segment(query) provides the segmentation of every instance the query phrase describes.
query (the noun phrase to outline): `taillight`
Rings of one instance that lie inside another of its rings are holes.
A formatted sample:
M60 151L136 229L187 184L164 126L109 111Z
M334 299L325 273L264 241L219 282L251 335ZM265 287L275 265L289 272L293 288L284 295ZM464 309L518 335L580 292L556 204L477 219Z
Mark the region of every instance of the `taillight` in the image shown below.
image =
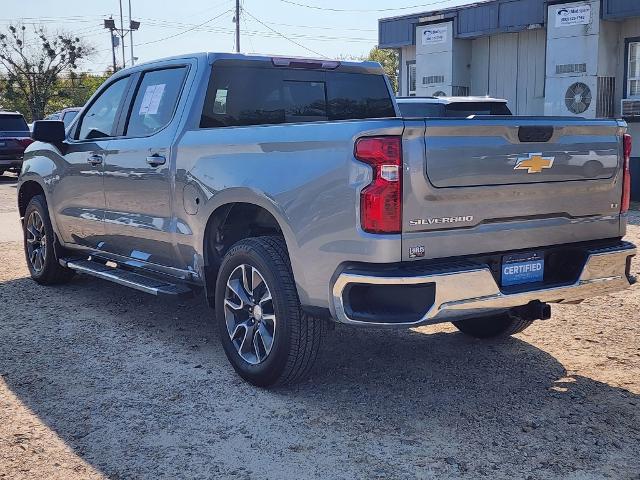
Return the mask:
M32 142L33 144L33 139L29 137L24 137L20 138L16 138L16 139L20 145L24 148L27 148Z
M631 186L630 164L630 160L632 148L632 137L628 134L624 134L623 139L623 172L622 195L620 206L620 212L624 214L628 212L630 206Z
M356 141L354 154L357 159L371 166L373 170L373 181L361 191L360 207L361 225L364 230L371 233L400 233L402 229L402 167L401 136L385 136L381 137L362 137Z

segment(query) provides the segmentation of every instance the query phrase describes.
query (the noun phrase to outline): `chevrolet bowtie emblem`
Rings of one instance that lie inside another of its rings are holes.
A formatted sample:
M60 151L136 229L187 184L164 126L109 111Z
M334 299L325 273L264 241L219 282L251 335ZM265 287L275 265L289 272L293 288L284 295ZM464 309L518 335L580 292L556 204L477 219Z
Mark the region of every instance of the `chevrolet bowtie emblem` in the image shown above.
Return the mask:
M541 173L543 169L548 169L552 167L554 162L554 157L543 157L541 153L534 153L536 154L531 154L526 158L518 160L513 170L527 170L527 173Z

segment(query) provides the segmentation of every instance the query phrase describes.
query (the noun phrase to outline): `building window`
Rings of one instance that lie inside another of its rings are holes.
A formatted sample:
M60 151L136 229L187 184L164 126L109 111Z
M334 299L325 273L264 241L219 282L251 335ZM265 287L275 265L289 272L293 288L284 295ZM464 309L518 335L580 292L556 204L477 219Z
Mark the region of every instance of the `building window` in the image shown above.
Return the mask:
M416 66L415 62L407 63L408 71L407 69L408 75L408 96L416 96Z
M628 56L627 97L640 97L640 41L636 42L630 42L628 46Z

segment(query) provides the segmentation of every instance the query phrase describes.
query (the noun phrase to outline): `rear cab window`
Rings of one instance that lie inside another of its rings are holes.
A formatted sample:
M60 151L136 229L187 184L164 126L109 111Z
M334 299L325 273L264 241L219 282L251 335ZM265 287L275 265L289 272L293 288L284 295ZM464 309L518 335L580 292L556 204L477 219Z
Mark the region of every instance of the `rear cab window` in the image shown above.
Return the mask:
M358 119L396 117L395 110L384 76L377 74L342 72L338 71L289 68L264 65L249 66L224 62L220 65L214 64L199 127L204 128L258 125Z
M29 130L28 126L23 116L19 114L12 115L2 114L0 116L0 131L21 132L28 132Z

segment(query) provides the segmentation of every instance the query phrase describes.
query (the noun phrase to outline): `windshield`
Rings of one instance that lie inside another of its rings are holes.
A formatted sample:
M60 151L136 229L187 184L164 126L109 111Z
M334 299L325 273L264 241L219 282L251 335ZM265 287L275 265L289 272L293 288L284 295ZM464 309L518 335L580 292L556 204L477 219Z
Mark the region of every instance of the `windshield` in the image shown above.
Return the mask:
M460 117L464 118L473 115L511 115L511 112L505 103L497 102L462 102L458 103L452 103L445 106L446 113L446 117Z

